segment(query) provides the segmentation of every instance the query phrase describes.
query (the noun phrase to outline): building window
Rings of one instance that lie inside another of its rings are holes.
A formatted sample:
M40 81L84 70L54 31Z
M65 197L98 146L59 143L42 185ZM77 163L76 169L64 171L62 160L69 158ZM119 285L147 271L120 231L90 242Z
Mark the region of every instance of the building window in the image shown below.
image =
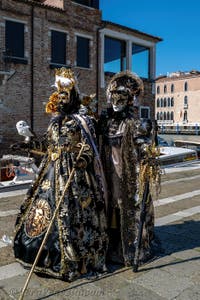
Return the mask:
M188 97L186 96L184 96L184 108L187 108L188 106Z
M77 55L76 64L78 67L89 68L90 68L90 39L85 37L77 36Z
M53 30L51 32L51 63L61 65L65 65L66 63L66 33Z
M184 111L183 121L186 122L187 122L187 111Z
M27 63L27 61L24 57L24 24L20 22L11 21L6 19L5 24L5 60L9 59L7 60L17 63Z
M140 45L132 44L132 71L136 73L139 76L143 78L149 78L149 67L150 53L149 48L145 47Z
M150 108L148 107L143 106L143 108L141 105L140 110L140 116L142 119L146 119L150 118Z
M175 106L174 105L174 98L171 98L171 107Z
M171 84L171 93L175 92L174 91L174 84Z
M171 103L171 101L169 97L167 101L168 103L168 107L170 107Z
M164 99L164 107L168 106L167 105L167 101L165 97Z
M164 120L166 120L166 112L164 112Z
M174 121L174 114L172 110L171 115L171 120Z
M170 120L170 114L171 113L167 112L167 120Z
M188 91L188 83L186 81L184 84L184 91Z
M157 112L157 120L159 120L159 112Z
M104 48L105 46L104 53L104 72L108 72L115 73L126 70L126 44L124 41L116 39L109 37L106 36L105 39Z
M160 107L160 101L158 97L157 102L157 107Z
M157 94L160 94L160 86L157 86Z
M168 86L164 85L164 93L167 93L167 87Z
M163 107L163 98L161 98L161 107Z
M99 9L99 0L73 0L73 2L75 2L79 4L95 8Z

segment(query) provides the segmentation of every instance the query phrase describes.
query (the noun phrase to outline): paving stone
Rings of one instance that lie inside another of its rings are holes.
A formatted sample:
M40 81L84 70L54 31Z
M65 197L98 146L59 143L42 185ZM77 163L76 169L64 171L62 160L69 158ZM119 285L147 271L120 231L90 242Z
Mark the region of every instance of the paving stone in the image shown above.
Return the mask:
M168 255L161 257L148 264L144 265L139 268L139 272L138 273L146 271L152 271L150 270L160 269L160 270L164 267L168 265L170 265L176 262L177 260L177 258L175 258L171 255Z
M57 290L53 292L48 290L48 294L46 296L47 299L57 300L62 299L79 300L83 300L87 299L88 300L97 300L99 299L104 300L109 299L104 293L104 291L93 283L89 282L80 282L73 285L68 286L64 289L57 289Z
M123 269L109 274L108 274L105 276L96 281L95 282L95 286L99 287L100 288L104 291L104 295L99 299L106 299L104 300L111 299L119 299L120 291L122 289L126 289L126 288L129 284L126 279L127 277L126 271L124 271ZM118 275L120 274L121 271L122 276Z
M153 291L139 285L135 284L130 284L125 288L120 289L119 295L119 299L128 300L142 300L146 299L151 300L163 300L167 299L161 296L160 296Z
M190 288L188 288L181 292L180 295L179 295L173 300L199 300L200 298L200 285L195 285L197 286L194 286Z
M177 258L185 260L185 259L190 260L188 259L194 260L198 262L199 261L200 263L200 252L196 250L192 249L188 249L188 250L181 251L173 253L171 256Z
M186 278L182 277L178 277L173 274L167 272L162 270L153 270L133 280L133 284L136 284L141 286L157 294L158 295L167 299L172 299L179 295L185 288L188 288L192 286L192 282Z
M0 299L2 300L6 300L11 299L8 293L4 290L2 286L0 286Z
M0 280L2 280L19 275L22 275L26 273L28 271L24 269L20 264L16 262L17 263L13 263L5 266L0 267Z
M200 282L200 269L197 273L193 274L192 278L191 276L191 282L192 280L193 284L197 284L197 286Z
M165 266L162 270L166 271L173 275L178 276L181 274L181 277L190 277L199 271L200 274L200 258L199 256L198 261L193 261L190 259L184 260L186 261L180 260L179 260L175 262L170 265Z

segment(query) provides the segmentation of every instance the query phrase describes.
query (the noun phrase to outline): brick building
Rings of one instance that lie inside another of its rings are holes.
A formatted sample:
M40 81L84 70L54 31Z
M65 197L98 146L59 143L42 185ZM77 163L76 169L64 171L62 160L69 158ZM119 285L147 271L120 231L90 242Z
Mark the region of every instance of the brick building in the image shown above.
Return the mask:
M166 76L161 76L156 79L156 91L155 112L156 118L160 127L160 131L164 133L169 133L200 134L200 71L191 71L189 72L177 72L171 73Z
M0 154L5 153L12 142L20 140L15 127L17 121L24 119L28 122L37 134L45 132L50 117L45 112L45 105L53 90L51 86L54 82L54 69L63 66L72 67L78 77L80 91L85 94L96 93L99 112L105 105L105 90L107 82L112 75L116 72L127 69L134 71L144 80L145 86L144 98L141 103L140 112L142 117L154 117L154 94L152 93L155 75L156 45L162 39L145 33L103 20L99 6L99 0L48 0L44 1L12 0L0 0L0 143L1 147Z

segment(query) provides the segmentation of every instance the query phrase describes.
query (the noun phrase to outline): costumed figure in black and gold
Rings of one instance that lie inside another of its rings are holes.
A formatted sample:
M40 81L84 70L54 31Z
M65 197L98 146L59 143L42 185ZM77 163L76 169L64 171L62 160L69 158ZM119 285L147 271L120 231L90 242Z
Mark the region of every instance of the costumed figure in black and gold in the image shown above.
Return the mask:
M134 258L138 235L138 231L140 220L141 204L144 191L145 180L147 180L151 183L155 182L159 186L160 171L156 161L156 149L152 143L152 122L149 120L141 121L138 116L138 108L135 103L138 97L143 91L143 81L136 75L129 71L125 71L116 74L109 83L107 89L107 99L110 106L106 111L102 112L99 125L102 136L101 155L108 187L108 218L109 236L108 261L119 263L129 266L133 265ZM146 207L144 227L139 259L140 264L152 257L153 244L155 240L154 231L154 212L152 199L149 193Z
M45 274L68 281L72 280L84 274L96 273L105 271L105 259L108 241L107 234L107 223L105 215L106 201L106 193L98 153L96 147L95 133L92 118L86 115L82 116L78 113L80 106L80 98L76 78L70 69L61 68L56 70L56 79L55 83L57 90L50 97L46 107L46 113L52 113L52 118L43 141L34 140L20 144L23 149L39 151L44 153L37 178L29 190L22 205L16 221L16 234L14 240L14 252L16 259L26 267L31 267L60 198L73 168L75 168L75 173L65 194L54 223L40 256L39 260L35 268L35 272ZM75 160L84 142L84 149L79 161Z

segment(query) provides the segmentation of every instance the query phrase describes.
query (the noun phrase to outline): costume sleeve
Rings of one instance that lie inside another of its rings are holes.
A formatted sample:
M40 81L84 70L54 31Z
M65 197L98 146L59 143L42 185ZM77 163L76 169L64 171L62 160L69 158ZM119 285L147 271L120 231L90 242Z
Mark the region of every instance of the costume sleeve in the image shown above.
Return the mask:
M134 138L135 142L136 146L137 145L139 157L142 159L148 156L149 150L152 144L152 124L151 120L148 119L144 121L138 120L136 123L136 129Z
M25 141L16 143L11 145L10 147L13 151L20 150L27 152L32 152L39 155L44 155L46 152L48 146L46 138L39 140L35 138L29 141Z
M29 150L35 150L33 151L37 154L38 151L38 154L46 153L48 145L47 139L45 137L41 140L33 140L29 142Z

